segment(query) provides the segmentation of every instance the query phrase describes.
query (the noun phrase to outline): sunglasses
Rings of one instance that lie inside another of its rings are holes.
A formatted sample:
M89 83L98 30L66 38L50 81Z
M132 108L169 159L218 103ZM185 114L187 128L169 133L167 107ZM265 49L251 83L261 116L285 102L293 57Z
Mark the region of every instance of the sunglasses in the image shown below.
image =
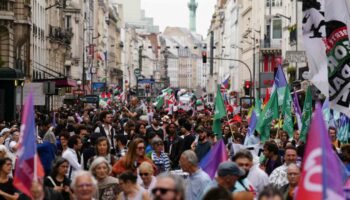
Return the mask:
M138 174L142 177L143 176L148 176L150 174L148 173L140 173Z
M144 150L146 148L144 147L137 147L138 150Z
M155 195L156 195L156 194L159 190L161 195L165 195L168 191L174 191L174 192L177 190L166 188L155 188L153 189L152 190L152 194Z

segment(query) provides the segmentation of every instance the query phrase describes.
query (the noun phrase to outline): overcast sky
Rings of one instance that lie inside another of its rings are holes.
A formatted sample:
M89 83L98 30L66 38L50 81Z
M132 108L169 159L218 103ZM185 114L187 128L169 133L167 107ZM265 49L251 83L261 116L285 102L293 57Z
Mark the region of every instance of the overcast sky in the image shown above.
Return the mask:
M166 26L176 26L189 28L189 12L187 4L190 0L141 0L141 7L146 11L146 16L154 18L154 24L160 26L160 32L164 30ZM197 0L198 4L197 11L197 33L202 34L205 38L207 34L207 31L209 27L211 18L214 11L214 7L217 0Z

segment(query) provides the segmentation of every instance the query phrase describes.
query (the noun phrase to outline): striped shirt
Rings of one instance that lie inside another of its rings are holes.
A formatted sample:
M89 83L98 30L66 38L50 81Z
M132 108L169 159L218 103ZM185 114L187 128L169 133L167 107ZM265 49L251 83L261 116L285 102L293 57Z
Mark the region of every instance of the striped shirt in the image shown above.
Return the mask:
M157 167L158 169L158 173L164 172L166 171L170 171L171 168L170 163L169 157L163 152L162 151L160 155L159 158L155 152L156 151L152 151L151 156L151 158L153 162Z

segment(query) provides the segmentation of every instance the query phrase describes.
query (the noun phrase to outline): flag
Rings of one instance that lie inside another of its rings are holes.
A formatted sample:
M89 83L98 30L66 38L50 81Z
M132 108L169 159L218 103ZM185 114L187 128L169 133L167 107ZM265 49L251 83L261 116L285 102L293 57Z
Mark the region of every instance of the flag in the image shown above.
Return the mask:
M219 84L217 87L217 94L215 98L215 109L213 123L213 132L217 134L218 135L217 137L219 140L222 136L221 123L221 118L225 117L227 115L225 107L222 96L221 97L220 86Z
M154 102L154 106L157 108L155 109L161 109L163 107L164 103L164 96L163 95L159 95L156 99L155 104Z
M101 52L97 52L96 55L96 59L100 61L105 61L105 54Z
M264 106L267 104L270 98L270 96L271 88L266 88L266 92L265 97L263 103Z
M295 92L294 91L293 98L293 103L294 113L295 113L298 126L298 130L301 130L302 124L301 118L302 114L300 108L298 97L297 93Z
M230 87L230 75L228 75L226 79L223 81L222 80L222 85L226 88L224 89L229 89Z
M290 92L288 85L287 85L284 90L285 94L284 94L282 110L282 114L284 118L283 129L284 130L288 133L289 137L293 137L294 128L293 124L293 120L291 112L291 102L292 100Z
M312 97L310 85L307 89L304 102L302 117L302 128L300 134L300 140L304 142L306 142L306 135L307 135L310 124L312 113Z
M327 66L328 62L326 54L325 38L326 36L325 20L324 15L325 10L324 0L320 0L316 1L310 1L313 3L309 3L309 1L303 1L303 24L302 28L303 32L303 38L304 46L308 60L309 67L308 78L326 97L329 96L328 72ZM327 1L336 4L340 1ZM334 11L337 13L345 13L340 11Z
M330 107L333 109L343 113L350 117L350 95L349 91L350 85L350 80L349 75L350 71L349 62L350 64L349 43L350 19L348 8L346 0L339 0L335 1L329 0L324 2L325 13L326 39L325 44L326 48L326 52L328 60L328 65L325 67L328 68L329 98L330 102Z
M349 119L346 115L342 114L341 115L339 125L339 127L337 129L337 138L340 142L344 144L348 143L349 133Z
M44 177L44 170L38 155L37 152L36 135L33 99L33 95L31 91L26 101L22 118L21 132L20 135L19 145L17 153L17 159L15 168L14 173L14 178L13 185L19 190L30 197L32 197L30 189L33 181Z
M306 145L300 182L298 191L296 194L296 200L312 199L315 200L327 199L334 200L344 200L345 198L343 187L343 179L341 170L341 166L336 154L332 148L331 142L322 115L321 106L318 102L316 106L316 110L312 119L309 135Z
M272 92L272 94L274 90L277 90L278 98L278 105L282 105L283 103L283 99L285 95L285 93L284 91L287 85L287 83L282 67L282 65L279 65L276 73L273 87Z
M256 127L257 121L258 118L256 113L254 109L252 112L252 113L249 124L247 132L245 139L244 145L247 145L247 140L252 134L253 136Z
M265 107L264 108L261 114L260 114L258 122L256 126L256 130L260 133L261 137L261 141L264 142L269 138L271 125L272 120L278 118L278 108L277 91L274 91L269 101Z
M223 139L220 139L215 145L215 146L211 148L211 149L202 159L199 165L212 179L214 178L218 167L220 163L228 160L228 158L225 143L224 145Z
M323 117L324 117L327 129L328 129L329 125L330 117L330 111L329 102L329 98L326 98L322 106Z

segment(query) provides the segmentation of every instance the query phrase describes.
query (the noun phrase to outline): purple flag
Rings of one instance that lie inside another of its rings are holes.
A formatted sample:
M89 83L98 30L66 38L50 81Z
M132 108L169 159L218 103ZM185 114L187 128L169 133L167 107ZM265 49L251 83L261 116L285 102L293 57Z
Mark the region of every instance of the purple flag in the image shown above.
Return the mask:
M294 92L293 97L293 106L297 121L299 131L300 130L301 130L302 125L301 118L302 114L299 103L297 94L298 93Z
M201 161L200 163L200 167L213 179L214 178L218 167L221 162L226 161L227 161L228 158L225 145L222 138L215 144L215 146L211 148L211 149Z
M257 115L255 111L255 108L252 112L252 113L249 124L247 133L245 139L244 145L247 145L247 139L253 134L254 134L255 129L257 124L258 118L257 120Z

